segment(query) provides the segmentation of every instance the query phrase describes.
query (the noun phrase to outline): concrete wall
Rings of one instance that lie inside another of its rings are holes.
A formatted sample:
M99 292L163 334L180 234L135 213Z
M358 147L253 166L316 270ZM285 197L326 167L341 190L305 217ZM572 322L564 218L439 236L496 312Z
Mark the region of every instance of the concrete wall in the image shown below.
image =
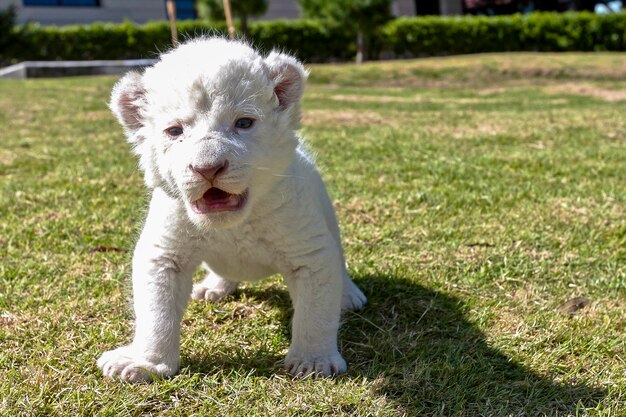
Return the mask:
M462 0L440 0L440 9L441 15L460 15L463 13L462 4Z
M298 0L269 0L268 10L264 16L263 16L255 20L287 19L296 19L301 17L301 12L299 7ZM415 16L415 0L392 0L392 16Z
M392 3L392 16L415 16L416 14L415 0L394 0Z
M17 23L24 23L30 21L46 25L88 24L97 21L121 22L126 19L140 23L152 20L166 20L164 0L100 0L100 7L78 7L56 6L45 7L23 6L22 0L0 0L0 9L7 7L12 4L17 7ZM265 20L282 18L289 19L295 19L301 16L298 0L269 0L268 10L266 14L257 20ZM415 16L415 0L394 0L392 4L392 14L396 16ZM440 0L441 15L462 14L461 0Z
M290 19L296 19L301 17L301 14L298 2L297 0L268 0L268 9L265 15L254 20Z
M36 6L23 6L22 0L0 0L0 8L6 8L12 4L16 6L18 23L24 23L30 21L48 25L88 24L97 21L120 22L126 19L141 23L151 20L166 20L164 0L100 0L100 7L84 7L50 6L46 7Z

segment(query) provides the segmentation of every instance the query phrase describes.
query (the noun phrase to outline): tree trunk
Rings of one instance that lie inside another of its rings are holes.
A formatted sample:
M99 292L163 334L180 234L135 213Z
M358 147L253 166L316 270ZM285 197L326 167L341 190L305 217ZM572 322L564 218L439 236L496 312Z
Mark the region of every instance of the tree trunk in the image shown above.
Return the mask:
M364 60L365 54L365 49L363 31L359 28L357 31L357 39L356 43L357 47L356 62L358 64L362 64Z
M235 32L232 20L232 16L230 2L229 0L222 0L223 2L224 11L228 29L229 37L231 40L235 38Z
M175 4L173 0L167 0L166 4L168 15L170 25L172 44L174 47L178 46L178 40L176 22L176 8Z

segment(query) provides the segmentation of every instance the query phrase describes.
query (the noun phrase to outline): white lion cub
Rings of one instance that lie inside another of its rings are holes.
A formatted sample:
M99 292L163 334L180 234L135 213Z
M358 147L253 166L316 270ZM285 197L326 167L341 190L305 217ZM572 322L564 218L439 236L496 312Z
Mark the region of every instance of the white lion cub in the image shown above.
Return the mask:
M201 38L188 42L161 56L159 62L142 73L130 72L114 86L110 106L122 126L137 155L152 197L146 222L133 255L132 270L135 320L135 334L132 343L103 354L97 362L105 375L135 382L173 375L179 367L180 322L189 298L213 301L232 293L241 280L259 280L276 273L283 274L294 306L292 340L284 367L295 376L326 376L346 372L346 363L338 351L337 338L341 309L360 309L367 299L350 279L346 271L335 214L320 176L296 134L300 120L299 104L307 75L301 63L291 56L273 51L265 58L244 43L217 38ZM202 262L208 270L207 278L192 287L192 276Z

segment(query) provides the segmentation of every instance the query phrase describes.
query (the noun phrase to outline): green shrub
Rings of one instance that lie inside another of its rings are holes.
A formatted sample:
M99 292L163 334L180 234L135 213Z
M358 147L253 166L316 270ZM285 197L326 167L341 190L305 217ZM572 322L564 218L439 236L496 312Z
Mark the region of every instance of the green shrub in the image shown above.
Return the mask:
M626 14L620 13L602 16L586 13L536 13L529 15L519 15L488 17L461 16L455 17L424 17L400 18L390 21L378 31L370 46L370 58L385 57L403 57L486 52L517 51L626 51ZM99 23L88 26L44 27L34 24L14 27L9 33L0 33L0 63L29 60L62 60L151 58L170 47L170 34L168 22L155 22L142 25L126 22L121 24ZM328 21L302 19L258 22L249 25L250 38L253 43L265 50L276 48L293 53L306 62L320 62L352 59L356 51L354 30ZM178 25L180 39L206 34L226 34L225 24L194 21L182 21Z
M588 51L607 50L622 51L626 49L625 37L626 33L626 13L600 16L584 12L582 13L536 13L528 15L518 15L487 17L429 17L399 18L387 24L380 33L381 50L391 52L397 56L420 56L488 52L515 51Z
M14 61L35 60L76 60L109 59L155 58L158 52L169 48L171 44L169 23L163 22L155 22L139 25L129 22L120 24L106 23L97 23L87 26L46 27L35 24L30 24L15 28L16 40L9 48L7 55ZM225 25L215 24L211 25L194 22L181 22L178 26L179 36L183 38L209 33L224 33Z
M250 37L253 43L262 49L268 51L275 48L291 53L308 62L325 62L335 60L348 60L354 56L356 49L354 42L355 33L335 23L310 19L301 20L281 20L258 22L250 26Z
M159 51L167 50L171 46L169 24L165 22L155 22L139 25L129 22L120 24L106 23L97 23L87 26L48 27L32 24L15 27L13 33L15 40L5 48L0 50L0 61L51 60L126 59L137 58L155 58ZM315 20L276 20L250 24L250 40L256 45L266 50L276 48L293 53L305 61L312 62L347 59L354 55L355 47L351 45L353 34L337 25ZM179 40L207 34L224 34L228 32L224 22L183 21L178 23Z

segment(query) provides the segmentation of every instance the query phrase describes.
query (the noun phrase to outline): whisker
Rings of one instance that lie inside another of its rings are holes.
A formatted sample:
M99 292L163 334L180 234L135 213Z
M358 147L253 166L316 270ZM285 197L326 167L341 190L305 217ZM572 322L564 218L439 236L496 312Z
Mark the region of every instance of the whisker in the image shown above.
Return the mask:
M290 178L305 179L305 177L291 175L279 174L272 174L273 176L280 177Z
M278 177L293 178L301 179L305 179L305 177L298 176L292 175L282 174L278 174L272 173L271 175ZM253 166L249 164L244 164L258 170L270 171L271 169L272 168L257 166Z

